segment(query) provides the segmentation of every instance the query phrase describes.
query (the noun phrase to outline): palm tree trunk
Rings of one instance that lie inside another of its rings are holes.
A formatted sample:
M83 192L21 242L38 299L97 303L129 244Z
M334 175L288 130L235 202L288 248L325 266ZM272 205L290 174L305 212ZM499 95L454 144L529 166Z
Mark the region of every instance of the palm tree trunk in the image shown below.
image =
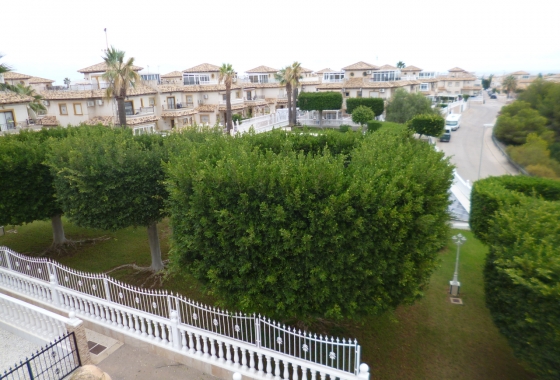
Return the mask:
M158 223L154 222L147 227L152 262L150 268L154 271L158 271L164 268L164 266L161 257L161 252L158 233L157 228L157 224Z
M124 97L116 97L117 100L119 124L122 128L127 126L126 119L126 113L124 101Z
M230 134L232 129L233 129L232 119L231 100L231 85L227 83L226 84L226 123L227 133Z
M51 222L53 233L53 245L59 245L63 244L67 242L65 235L63 226L60 214L51 217Z
M290 128L292 125L292 89L290 84L286 84L286 89L288 101L288 106L289 118L288 118Z
M293 89L293 106L292 118L293 116L292 124L295 125L297 124L297 105L298 89L299 88L295 87Z

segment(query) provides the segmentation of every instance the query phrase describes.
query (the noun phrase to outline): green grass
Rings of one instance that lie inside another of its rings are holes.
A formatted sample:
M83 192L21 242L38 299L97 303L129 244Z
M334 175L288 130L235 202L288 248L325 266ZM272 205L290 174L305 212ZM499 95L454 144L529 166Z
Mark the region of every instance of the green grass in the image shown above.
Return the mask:
M357 338L362 347L362 361L369 364L373 379L510 379L517 380L535 378L519 365L507 343L495 327L485 306L482 277L482 267L487 248L467 231L461 231L468 239L461 249L459 276L463 306L451 304L449 300L448 286L453 274L455 259L455 247L450 239L451 250L441 251L441 266L435 272L423 299L410 306L399 307L396 311L379 316L366 319L363 324L336 326L329 329L330 334ZM66 236L75 240L105 236L111 238L80 245L58 255L49 255L59 262L80 270L95 272L105 271L120 265L130 263L146 266L150 263L149 247L145 228L128 228L114 233L77 228L65 222ZM0 237L0 245L5 245L16 251L30 255L38 255L50 246L52 238L49 222L36 222L25 226L17 227L17 233L8 233ZM191 277L171 277L164 280L162 287L207 304L214 304L214 299L204 293L199 283ZM129 268L112 273L115 278L140 286L146 275L136 273ZM165 259L169 250L168 239L170 231L167 220L159 224L162 253Z

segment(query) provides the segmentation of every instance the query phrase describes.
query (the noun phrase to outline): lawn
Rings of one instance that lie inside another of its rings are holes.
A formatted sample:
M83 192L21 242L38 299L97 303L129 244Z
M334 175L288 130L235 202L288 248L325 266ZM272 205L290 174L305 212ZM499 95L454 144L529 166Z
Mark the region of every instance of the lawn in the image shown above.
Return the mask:
M450 243L451 250L441 251L441 265L434 274L423 299L410 306L399 307L396 311L376 317L371 317L359 325L336 326L330 329L333 334L357 338L362 346L362 361L369 364L373 379L530 379L535 378L519 365L507 343L493 324L484 303L482 276L482 265L487 249L467 231L460 231L469 239L461 248L459 279L462 283L461 295L464 305L454 305L449 301L448 286L453 274L455 259L455 246ZM66 222L65 227L67 237L78 240L102 237L102 239L76 245L65 252L49 256L60 262L76 269L93 272L105 271L123 264L134 263L145 267L151 263L146 228L128 228L114 233L78 228ZM17 233L9 232L0 237L0 245L5 245L16 251L30 255L40 255L51 243L52 235L49 222L36 222L25 226L17 227ZM191 278L179 278L171 277L154 286L179 292L195 300L206 303L213 303L213 298L205 295L197 281ZM128 268L111 273L115 277L139 286L145 278ZM168 238L171 230L165 220L159 226L164 260L169 249Z

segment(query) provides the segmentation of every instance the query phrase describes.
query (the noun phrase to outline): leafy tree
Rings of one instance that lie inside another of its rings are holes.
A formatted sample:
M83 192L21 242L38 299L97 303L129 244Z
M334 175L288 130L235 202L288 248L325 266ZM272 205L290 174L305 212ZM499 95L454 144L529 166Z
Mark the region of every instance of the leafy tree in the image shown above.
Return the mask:
M383 113L384 109L384 100L381 98L346 98L346 113L352 114L353 110L360 105L368 107L374 112L375 116L379 116Z
M491 74L488 79L485 79L484 76L482 77L481 82L483 89L486 90L490 88L491 86L492 81L493 77L493 74Z
M237 113L232 115L232 122L238 123L241 124L243 118L241 114Z
M444 131L445 123L445 119L439 115L430 114L428 115L419 115L415 117L409 121L409 127L416 133L420 135L420 137L424 135L437 137L441 135Z
M44 163L48 148L46 140L50 138L63 138L67 131L60 128L44 129L38 132L23 131L16 135L3 136L0 140L0 195L0 225L20 225L39 220L51 219L51 223L53 231L53 246L57 246L67 242L64 232L61 216L63 212L55 194L53 183L53 178L48 167Z
M42 102L43 101L43 97L35 92L35 90L30 86L26 86L22 84L17 84L16 86L12 86L11 91L21 95L30 97L33 99L28 105L28 109L30 109L36 113L40 111L46 111L46 109Z
M282 85L285 86L287 95L288 103L288 112L289 116L288 118L290 127L293 120L292 93L292 82L293 84L292 67L288 66L283 68L277 73L275 75L276 80ZM294 101L295 103L295 98Z
M114 231L131 226L146 226L148 234L152 260L151 269L157 271L163 268L160 248L156 225L166 214L163 201L168 197L163 184L164 176L161 162L167 160L162 137L158 135L146 135L135 137L130 129L88 128L77 129L75 135L52 143L52 152L48 155L47 162L51 169L58 198L66 215L76 224L80 226Z
M494 133L497 139L502 142L509 145L520 145L525 143L528 134L533 133L540 134L546 131L546 127L547 119L539 115L539 112L531 108L529 103L521 101L515 101L515 102L501 109L501 114L497 119L496 126L494 129Z
M68 86L69 88L69 86L71 82L71 81L67 76L63 81L67 88Z
M373 111L368 107L364 106L359 106L353 110L352 115L352 121L361 125L362 128L369 121L374 119L375 115Z
M298 100L299 108L302 110L311 111L315 110L319 112L319 125L322 126L322 112L325 110L337 110L341 109L342 105L342 94L338 92L304 92L299 95Z
M205 283L224 305L286 318L295 317L305 321L315 317L338 319L381 313L402 303L410 303L420 296L437 264L437 252L445 243L448 232L447 220L448 190L452 180L452 168L446 158L426 144L411 138L408 133L379 133L362 134L334 132L316 137L305 133L292 136L283 132L238 138L218 139L208 138L201 144L189 144L185 151L176 151L167 166L173 236L171 255L171 268L183 273L188 272ZM349 154L331 154L330 144L316 145L319 138L359 142ZM313 146L308 152L299 147Z
M517 88L517 79L512 75L510 75L503 79L502 86L507 94L508 99L513 91L514 93Z
M109 83L105 96L109 99L115 97L117 102L118 110L119 124L124 127L127 125L125 107L124 102L130 87L135 87L136 83L140 81L140 76L134 69L134 58L132 57L125 60L125 52L112 47L107 50L103 59L107 66L107 70L101 77Z
M226 128L228 135L233 128L232 116L231 101L231 88L233 79L236 74L232 67L233 65L224 63L220 68L218 80L219 83L224 82L226 89Z
M548 148L548 142L542 137L534 133L530 133L527 137L526 143L519 146L508 146L507 151L511 158L520 165L524 166L529 173L538 176L552 178L560 178L560 162L550 159L550 151Z
M463 94L462 97L464 101L468 101L468 100L470 96L469 94Z
M403 61L399 61L398 63L397 61L396 67L399 69L405 68L406 66L404 62Z
M297 104L296 100L298 97L298 88L300 84L300 79L303 77L301 63L295 61L291 66L290 75L291 73L291 82L293 90L293 94L292 113L291 125L295 125L297 122Z
M432 109L430 100L420 93L409 93L403 89L398 89L389 101L386 108L386 117L387 121L399 123L406 123L414 117L421 114L437 114L438 111Z
M533 109L538 110L541 115L547 118L547 126L550 130L554 131L556 140L560 142L560 83L555 83L547 81L541 79L537 79L522 93L518 97L518 99L529 103Z

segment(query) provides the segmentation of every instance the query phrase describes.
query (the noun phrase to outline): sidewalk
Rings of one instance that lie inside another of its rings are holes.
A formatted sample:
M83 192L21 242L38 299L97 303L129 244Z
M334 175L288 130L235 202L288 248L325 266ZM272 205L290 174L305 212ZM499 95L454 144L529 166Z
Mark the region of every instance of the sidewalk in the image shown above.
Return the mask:
M156 379L167 380L217 380L213 376L161 357L142 349L125 344L96 365L111 376L112 380L127 380L131 379L148 380Z

